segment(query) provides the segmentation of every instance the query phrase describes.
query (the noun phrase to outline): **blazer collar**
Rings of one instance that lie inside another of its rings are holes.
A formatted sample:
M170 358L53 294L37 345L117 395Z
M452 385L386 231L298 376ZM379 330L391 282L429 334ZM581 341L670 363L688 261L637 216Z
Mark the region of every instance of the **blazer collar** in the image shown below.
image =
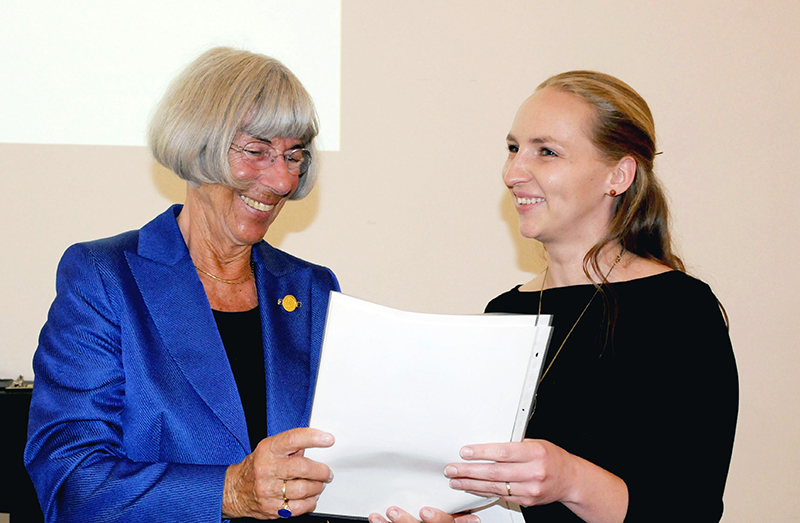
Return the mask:
M184 206L175 204L143 227L139 233L139 243L137 253L144 258L166 265L173 266L189 255L188 249L182 236L176 219Z

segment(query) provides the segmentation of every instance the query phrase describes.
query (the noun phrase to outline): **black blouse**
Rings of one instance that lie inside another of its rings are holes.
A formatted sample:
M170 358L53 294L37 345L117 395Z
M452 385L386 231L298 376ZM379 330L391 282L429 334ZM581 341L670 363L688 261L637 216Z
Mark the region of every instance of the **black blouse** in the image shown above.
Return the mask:
M732 451L738 408L738 376L728 331L715 296L707 285L681 272L673 271L645 278L612 284L610 293L598 294L566 342L538 389L536 408L525 437L547 440L623 478L629 490L628 522L688 521L697 522L719 521L723 510L722 499ZM591 284L544 290L541 312L553 315L554 330L545 363L545 369L596 290ZM540 292L520 292L518 286L490 301L485 311L537 314ZM560 503L522 509L528 522L582 521ZM615 318L611 333L607 329L609 313Z
M213 312L222 341L225 347L241 400L247 423L248 433L252 451L262 439L267 437L266 386L264 353L259 307L243 312L225 312L214 310Z

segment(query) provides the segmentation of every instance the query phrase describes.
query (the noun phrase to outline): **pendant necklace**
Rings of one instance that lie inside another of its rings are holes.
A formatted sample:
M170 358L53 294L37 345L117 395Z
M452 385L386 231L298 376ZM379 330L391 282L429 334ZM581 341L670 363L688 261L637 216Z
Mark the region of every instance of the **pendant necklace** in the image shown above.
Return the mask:
M598 284L595 291L581 313L568 332L564 339L561 343L555 354L539 380L540 385L544 379L544 378L552 366L561 351L572 333L586 312L601 288ZM542 299L549 266L545 271L539 298L538 311L539 316L541 316L542 303ZM613 270L621 259L624 253L624 248L616 258L607 273L605 279L607 280Z

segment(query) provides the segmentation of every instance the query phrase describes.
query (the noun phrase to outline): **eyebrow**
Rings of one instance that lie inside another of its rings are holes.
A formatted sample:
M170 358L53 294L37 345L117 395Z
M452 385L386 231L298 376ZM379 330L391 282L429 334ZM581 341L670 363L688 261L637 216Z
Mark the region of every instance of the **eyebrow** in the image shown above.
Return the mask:
M303 141L298 139L299 143L288 148L286 150L306 149L308 144ZM272 141L266 138L256 137L258 136L252 136L256 140L268 144L272 146L273 145Z
M529 139L527 143L535 144L552 143L559 144L560 142L549 136L544 136L542 137L537 137ZM508 134L506 138L507 141L512 141L517 142L519 141L510 134Z

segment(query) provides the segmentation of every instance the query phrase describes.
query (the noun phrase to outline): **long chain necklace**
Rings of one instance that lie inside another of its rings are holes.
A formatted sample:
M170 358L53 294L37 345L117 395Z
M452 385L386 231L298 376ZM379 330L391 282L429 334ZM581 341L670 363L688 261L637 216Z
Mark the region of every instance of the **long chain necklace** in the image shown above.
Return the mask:
M226 284L233 285L237 285L242 284L248 281L252 278L253 274L251 265L250 271L246 277L240 280L227 280L216 276L195 265L194 265L197 270L210 277L216 280Z
M545 377L563 348L568 339L586 312L601 288L598 284L594 293L579 316L566 335L549 364L540 378L539 383L541 384ZM545 271L539 298L538 311L539 316L541 316L542 302L542 298L549 267L545 269ZM621 259L624 253L624 248L616 258L607 273L605 279L607 280L613 270Z

